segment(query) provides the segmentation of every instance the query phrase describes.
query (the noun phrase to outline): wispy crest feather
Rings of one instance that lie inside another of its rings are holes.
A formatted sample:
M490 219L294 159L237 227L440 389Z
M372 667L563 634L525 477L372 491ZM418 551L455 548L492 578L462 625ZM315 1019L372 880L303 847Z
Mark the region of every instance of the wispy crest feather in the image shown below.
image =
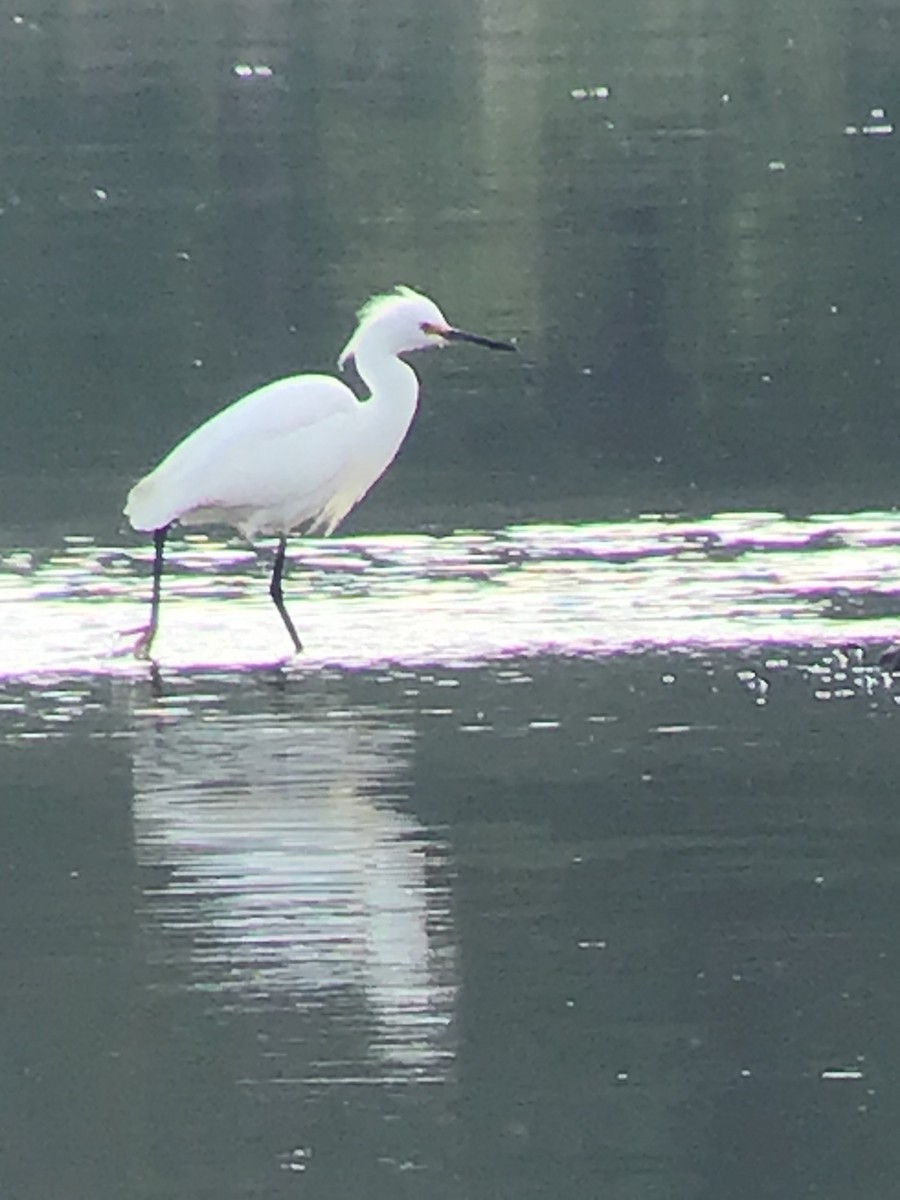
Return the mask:
M427 299L407 285L396 285L392 291L373 295L361 306L357 313L358 321L357 328L342 351L338 360L339 369L343 369L347 360L354 355L360 336L365 328L374 321L380 318L400 301L411 299Z

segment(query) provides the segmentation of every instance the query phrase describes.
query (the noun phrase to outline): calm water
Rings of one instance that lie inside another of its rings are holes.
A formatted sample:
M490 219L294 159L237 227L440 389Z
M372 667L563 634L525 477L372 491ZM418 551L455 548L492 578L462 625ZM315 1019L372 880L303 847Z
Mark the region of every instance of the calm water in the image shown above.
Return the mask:
M241 672L177 676L161 701L143 680L73 677L7 689L3 718L4 1070L4 1183L7 1196L217 1196L385 1194L466 1196L582 1194L738 1196L811 1194L838 1196L879 1189L895 1168L896 938L896 790L878 768L894 749L895 693L882 679L794 647L762 661L728 652L647 652L604 661L541 656L468 667L326 671L283 688Z
M514 0L180 3L38 0L0 13L0 330L0 964L0 1195L11 1200L257 1200L270 1197L677 1200L894 1200L898 1173L898 952L897 680L873 665L900 633L898 306L897 0L692 4ZM127 487L196 422L255 384L300 369L330 370L361 300L401 280L429 292L459 324L520 341L518 357L448 351L422 362L423 406L401 460L336 540L292 543L287 592L307 652L294 660L266 593L267 559L219 533L171 541L156 680L128 652L149 600L150 551L119 516Z
M283 632L266 599L264 573L242 548L198 540L175 549L161 649L162 687L117 646L146 599L148 561L79 541L37 562L21 552L6 561L0 731L5 1056L3 1178L8 1196L201 1197L393 1195L486 1196L758 1196L762 1178L771 1196L876 1194L895 1169L896 907L900 894L893 757L898 699L895 680L870 664L892 627L878 583L900 537L899 520L884 513L794 521L744 513L689 524L657 518L624 526L532 526L442 538L366 538L298 545L290 592L310 653L279 668Z

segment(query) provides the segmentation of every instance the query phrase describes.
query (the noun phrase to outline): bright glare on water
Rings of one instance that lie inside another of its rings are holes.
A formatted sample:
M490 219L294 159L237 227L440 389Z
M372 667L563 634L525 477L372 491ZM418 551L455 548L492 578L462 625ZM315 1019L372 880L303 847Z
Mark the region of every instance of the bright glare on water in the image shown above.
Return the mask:
M472 664L508 656L602 656L644 648L745 647L767 643L835 645L891 641L900 631L900 615L892 616L892 581L900 577L900 516L876 512L791 519L772 513L722 514L694 522L657 516L626 523L514 526L496 532L362 537L293 543L285 595L306 648L295 669L404 663ZM46 558L15 550L5 555L0 572L4 617L0 638L0 673L8 678L58 671L125 674L144 671L129 654L133 630L147 619L151 549L109 548L79 537ZM268 560L238 542L192 538L172 544L164 580L161 631L155 648L162 667L173 669L255 666L288 661L285 633L267 593Z

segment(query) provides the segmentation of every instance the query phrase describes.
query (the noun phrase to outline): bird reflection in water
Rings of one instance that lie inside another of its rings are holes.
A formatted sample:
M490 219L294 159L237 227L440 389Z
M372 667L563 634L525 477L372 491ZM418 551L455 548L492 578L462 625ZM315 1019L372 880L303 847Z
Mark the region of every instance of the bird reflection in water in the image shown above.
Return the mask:
M412 731L380 710L332 710L322 695L320 713L223 714L212 722L195 713L155 724L137 722L133 764L136 850L140 866L165 868L164 883L145 890L145 925L152 938L162 938L160 970L168 966L180 977L187 966L188 987L212 991L232 1006L317 1012L342 1046L340 1065L329 1050L296 1068L309 1076L336 1070L379 1077L413 1073L417 1078L441 1078L453 1054L452 1016L456 994L446 847L395 805L408 771ZM356 1063L345 1060L348 1043L360 1050Z

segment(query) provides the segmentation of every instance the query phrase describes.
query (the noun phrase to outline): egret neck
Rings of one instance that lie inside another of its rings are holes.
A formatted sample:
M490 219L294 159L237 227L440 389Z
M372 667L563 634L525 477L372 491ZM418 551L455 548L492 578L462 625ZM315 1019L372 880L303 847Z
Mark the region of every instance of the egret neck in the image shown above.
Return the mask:
M357 372L369 391L369 397L362 405L371 436L390 463L407 433L416 411L419 391L419 381L413 368L399 358L376 345L366 345L364 338L355 351L355 361ZM376 448L373 444L369 449L374 453Z

